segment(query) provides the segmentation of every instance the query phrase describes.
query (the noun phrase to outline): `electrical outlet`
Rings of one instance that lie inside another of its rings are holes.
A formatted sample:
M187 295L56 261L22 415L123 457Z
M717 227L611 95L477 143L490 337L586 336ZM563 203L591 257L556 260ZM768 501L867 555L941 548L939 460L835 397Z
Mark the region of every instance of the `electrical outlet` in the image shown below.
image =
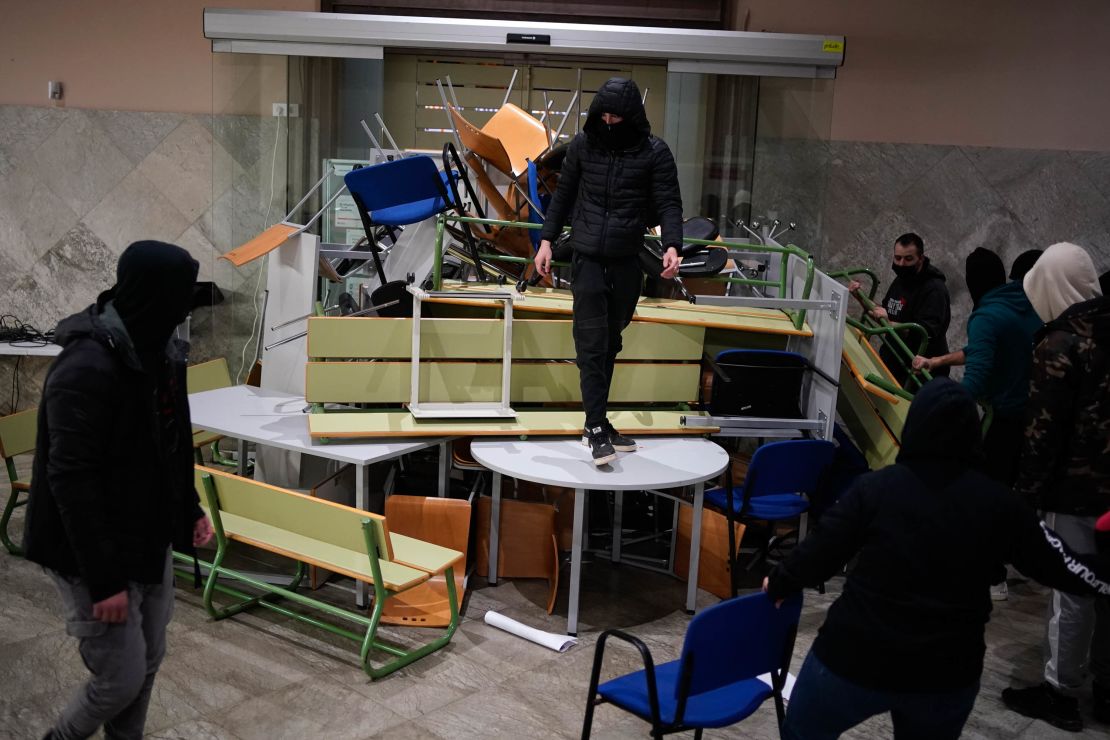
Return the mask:
M287 103L280 103L276 102L272 104L272 115L275 117L287 117L288 113Z

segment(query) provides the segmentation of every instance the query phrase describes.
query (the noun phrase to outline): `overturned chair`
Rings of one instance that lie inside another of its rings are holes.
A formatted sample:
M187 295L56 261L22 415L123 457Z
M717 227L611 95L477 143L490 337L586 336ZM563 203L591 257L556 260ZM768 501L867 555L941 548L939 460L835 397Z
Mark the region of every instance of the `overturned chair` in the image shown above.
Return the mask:
M391 532L384 517L197 465L195 486L203 492L203 505L212 520L217 548L204 588L203 603L210 616L221 620L258 605L360 643L360 662L364 671L375 680L447 645L458 627L459 615L454 568L464 557L463 553ZM385 606L394 597L427 582L442 573L449 607L449 624L435 639L411 650L382 642L377 634ZM308 563L367 583L373 586L374 600L370 615L326 603L297 592ZM223 565L233 542L253 546L297 561L297 570L290 583L282 588ZM359 626L359 633L285 607L281 600L292 601ZM236 580L262 593L255 596L217 581L220 577ZM389 655L393 658L377 668L370 663L371 648ZM217 606L212 599L216 591L237 599L228 606ZM191 558L175 553L175 559L191 563Z

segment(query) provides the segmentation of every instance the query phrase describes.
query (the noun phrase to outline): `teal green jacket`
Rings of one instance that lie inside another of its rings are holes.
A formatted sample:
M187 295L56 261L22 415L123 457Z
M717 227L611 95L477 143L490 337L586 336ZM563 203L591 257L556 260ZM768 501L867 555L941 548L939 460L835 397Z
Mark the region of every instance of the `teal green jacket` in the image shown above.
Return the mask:
M964 349L966 364L962 383L977 399L991 405L996 415L1012 418L1023 416L1029 390L1034 335L1043 323L1032 307L1019 282L1013 281L987 292L968 319L968 341Z

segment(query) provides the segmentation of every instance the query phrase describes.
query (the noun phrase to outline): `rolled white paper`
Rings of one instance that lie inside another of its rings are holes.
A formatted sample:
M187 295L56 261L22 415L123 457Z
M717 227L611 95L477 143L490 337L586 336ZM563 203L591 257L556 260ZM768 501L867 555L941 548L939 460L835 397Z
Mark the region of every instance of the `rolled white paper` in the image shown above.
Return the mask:
M562 653L577 644L577 639L571 636L552 633L544 631L531 627L493 611L486 611L484 618L485 623L555 651Z

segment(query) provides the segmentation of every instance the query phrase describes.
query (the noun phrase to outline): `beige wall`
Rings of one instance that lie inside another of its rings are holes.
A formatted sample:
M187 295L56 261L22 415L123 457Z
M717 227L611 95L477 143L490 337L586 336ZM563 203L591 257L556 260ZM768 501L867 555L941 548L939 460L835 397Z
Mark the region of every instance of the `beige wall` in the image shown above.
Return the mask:
M1032 0L850 0L735 0L738 26L748 13L748 31L844 34L847 38L845 63L836 80L831 135L836 140L870 141L1054 149L1110 151L1110 4L1102 0L1068 0L1064 2L1036 2Z
M41 2L5 3L0 35L0 104L48 106L47 81L60 80L65 86L64 105L79 108L162 112L207 113L213 110L211 45L203 36L202 13L205 6L310 11L319 9L319 0L54 0ZM258 112L226 110L226 104L216 104L226 112Z

